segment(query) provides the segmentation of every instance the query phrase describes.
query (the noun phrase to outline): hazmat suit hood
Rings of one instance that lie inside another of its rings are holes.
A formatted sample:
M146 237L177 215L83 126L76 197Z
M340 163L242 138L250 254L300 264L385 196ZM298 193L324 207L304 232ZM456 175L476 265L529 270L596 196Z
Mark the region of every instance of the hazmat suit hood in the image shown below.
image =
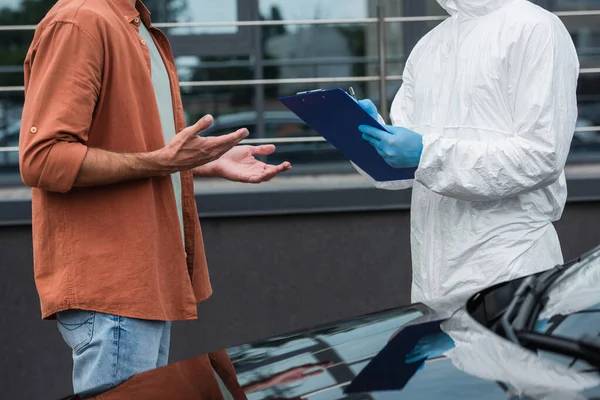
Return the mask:
M486 15L514 1L515 0L437 0L441 7L442 7L452 16L475 17Z

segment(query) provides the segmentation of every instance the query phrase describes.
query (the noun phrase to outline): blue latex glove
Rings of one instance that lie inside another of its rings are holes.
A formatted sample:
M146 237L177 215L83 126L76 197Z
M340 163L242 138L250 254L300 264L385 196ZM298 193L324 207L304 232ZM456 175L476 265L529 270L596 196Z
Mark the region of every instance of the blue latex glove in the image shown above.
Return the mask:
M454 342L450 337L450 336L444 333L436 333L438 334L429 335L421 339L415 346L406 356L406 363L409 364L426 360L426 359L440 356L455 346Z
M422 136L419 134L404 128L385 125L387 132L368 126L360 126L359 129L363 134L363 138L373 146L389 165L396 168L402 168L417 167L419 163L422 151ZM364 99L357 102L371 117L378 121L379 115L376 105L369 99Z
M361 108L366 111L369 115L377 121L379 120L379 114L377 108L373 102L368 99L364 99L362 100L357 101Z
M421 158L423 147L422 135L405 128L387 125L383 125L387 131L384 131L370 126L362 125L358 128L363 134L363 139L370 143L384 160L391 166L395 168L409 168L418 166Z

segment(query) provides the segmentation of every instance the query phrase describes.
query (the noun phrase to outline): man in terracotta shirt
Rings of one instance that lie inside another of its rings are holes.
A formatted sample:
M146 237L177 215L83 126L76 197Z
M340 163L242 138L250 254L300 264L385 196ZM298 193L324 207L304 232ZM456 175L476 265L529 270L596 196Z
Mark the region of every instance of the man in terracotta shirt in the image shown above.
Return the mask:
M58 328L74 355L73 383L75 392L92 395L114 387L136 374L165 365L168 360L170 321L197 319L196 304L210 296L211 290L194 196L193 177L221 177L234 181L258 183L268 180L292 167L287 162L274 167L258 161L253 156L273 153L274 146L235 146L249 134L246 128L222 137L202 137L197 135L212 124L212 116L206 116L191 127L186 127L173 55L165 35L152 26L149 12L139 0L59 0L39 25L25 61L25 101L20 142L20 164L23 181L33 188L33 234L35 281L40 297L43 319L58 319Z

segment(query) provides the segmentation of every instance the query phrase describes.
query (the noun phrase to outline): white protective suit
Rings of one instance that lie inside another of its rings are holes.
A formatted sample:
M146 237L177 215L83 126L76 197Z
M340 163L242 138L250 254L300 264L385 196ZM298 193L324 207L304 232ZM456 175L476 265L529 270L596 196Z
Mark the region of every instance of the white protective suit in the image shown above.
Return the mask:
M558 17L526 0L437 0L452 15L422 38L410 55L403 74L403 83L392 105L391 114L392 124L410 129L423 135L423 153L414 181L374 182L377 187L384 189L401 189L413 186L411 214L411 236L413 267L412 300L416 302L463 292L468 292L550 268L563 262L559 240L552 223L561 217L567 196L564 168L577 118L576 88L579 70L579 61L570 35Z

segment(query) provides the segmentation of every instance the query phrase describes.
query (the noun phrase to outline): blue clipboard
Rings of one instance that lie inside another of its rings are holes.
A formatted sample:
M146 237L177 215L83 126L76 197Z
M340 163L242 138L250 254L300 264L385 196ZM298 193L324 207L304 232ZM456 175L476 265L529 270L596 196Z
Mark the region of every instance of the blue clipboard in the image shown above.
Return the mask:
M362 133L357 129L361 125L369 125L385 131L384 127L361 108L355 100L341 88L329 90L318 90L301 93L293 96L283 97L279 99L283 104L336 148L345 156L375 180L381 182L413 179L417 168L409 168L399 169L389 166L371 145L362 138Z

